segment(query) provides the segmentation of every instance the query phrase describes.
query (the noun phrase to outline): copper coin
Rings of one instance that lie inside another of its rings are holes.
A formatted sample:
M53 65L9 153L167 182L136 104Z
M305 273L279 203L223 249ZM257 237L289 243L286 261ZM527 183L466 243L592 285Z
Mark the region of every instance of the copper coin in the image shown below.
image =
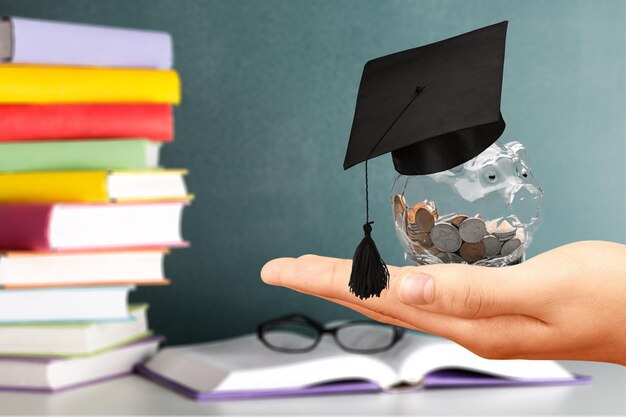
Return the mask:
M475 243L470 243L464 242L461 246L459 252L462 258L466 260L467 262L472 263L477 261L481 259L485 256L485 246L482 241Z
M431 231L435 223L435 218L432 212L426 207L422 207L416 211L415 216L415 223L422 231L427 233Z
M424 232L417 234L412 240L415 244L419 245L422 249L427 249L433 246L433 243L429 234Z
M426 232L430 232L435 222L435 213L433 207L427 203L423 202L417 204L412 207L409 213L408 218L409 223L413 224L421 231Z
M417 239L418 235L422 233L416 225L409 223L407 224L406 230L407 236L413 240Z
M410 224L415 224L415 215L418 210L426 206L425 202L414 204L408 212L408 214L407 219Z
M442 252L434 245L428 249L428 252L431 254L436 256L437 255Z
M463 221L467 219L469 217L466 215L457 215L449 222L452 224L457 227L459 227Z
M435 202L429 201L427 202L427 206L429 210L435 218L437 220L439 216L438 211L434 203Z
M396 218L397 219L400 214L403 218L404 217L406 216L406 212L408 207L404 198L405 197L399 194L396 194L393 199L393 204L394 218Z

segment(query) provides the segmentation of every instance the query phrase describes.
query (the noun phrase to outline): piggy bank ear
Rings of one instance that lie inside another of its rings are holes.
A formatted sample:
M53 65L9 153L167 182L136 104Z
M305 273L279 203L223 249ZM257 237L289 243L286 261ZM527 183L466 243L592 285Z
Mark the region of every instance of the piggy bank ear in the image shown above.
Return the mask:
M527 161L528 157L526 150L526 149L523 144L517 141L512 141L510 142L509 142L504 145L506 149L507 149L517 156L520 160Z

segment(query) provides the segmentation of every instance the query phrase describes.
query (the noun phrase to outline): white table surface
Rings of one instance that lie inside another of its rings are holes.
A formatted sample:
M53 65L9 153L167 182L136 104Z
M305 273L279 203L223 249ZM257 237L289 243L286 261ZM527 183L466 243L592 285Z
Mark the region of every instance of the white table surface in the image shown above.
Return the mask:
M435 390L401 394L365 394L216 402L196 402L181 396L140 377L133 375L102 383L56 394L0 393L0 414L18 415L23 414L77 415L118 414L130 415L137 414L166 415L194 414L221 415L340 415L344 414L361 415L503 415L507 414L524 415L626 415L626 368L617 365L583 362L563 362L572 372L594 376L594 382L590 385L535 387L508 387Z

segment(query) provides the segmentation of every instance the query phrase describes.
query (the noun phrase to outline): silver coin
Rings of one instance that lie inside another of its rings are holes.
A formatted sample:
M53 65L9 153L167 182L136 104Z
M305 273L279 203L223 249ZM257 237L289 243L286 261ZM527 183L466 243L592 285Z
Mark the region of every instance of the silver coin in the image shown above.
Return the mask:
M493 235L501 242L505 242L515 237L515 231L511 231L513 232L494 232Z
M496 237L502 242L506 241L515 237L516 232L517 228L512 225L505 219L501 223L496 225L496 226L492 232L492 234Z
M520 239L515 238L507 241L503 244L500 253L504 256L508 256L520 247L522 243Z
M440 222L444 222L451 223L452 220L457 217L460 216L458 213L450 213L448 214L447 214L438 218L439 223Z
M498 238L494 236L488 235L482 241L485 247L485 257L493 257L499 254L501 249L501 243Z
M447 263L463 263L465 262L463 258L458 255L454 253L442 252L441 252L436 255L442 262Z
M473 217L475 218L469 218L463 221L459 227L460 238L461 237L463 241L470 243L476 243L481 241L487 233L486 225L483 220Z
M462 243L461 237L456 227L448 223L436 223L432 229L430 234L433 244L440 250L446 252L454 252L458 250Z

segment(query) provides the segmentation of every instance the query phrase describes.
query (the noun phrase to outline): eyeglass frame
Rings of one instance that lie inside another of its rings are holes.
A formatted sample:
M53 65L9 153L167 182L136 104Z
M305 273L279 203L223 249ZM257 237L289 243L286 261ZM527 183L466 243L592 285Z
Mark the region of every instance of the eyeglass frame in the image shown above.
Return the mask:
M371 354L383 352L389 350L401 340L405 333L405 329L401 327L378 322L371 320L352 320L332 326L325 326L304 314L298 313L294 313L279 318L263 322L257 326L257 337L264 345L270 349L278 352L296 354L309 352L315 349L321 341L325 334L331 334L336 344L343 350L351 353L366 354ZM376 324L389 327L393 332L393 336L390 343L387 347L371 349L354 349L343 345L336 334L342 329L357 324ZM281 348L273 345L264 339L264 329L273 325L284 324L287 323L295 323L299 325L308 325L317 331L316 339L312 345L308 347L299 349ZM300 319L300 321L293 319Z

